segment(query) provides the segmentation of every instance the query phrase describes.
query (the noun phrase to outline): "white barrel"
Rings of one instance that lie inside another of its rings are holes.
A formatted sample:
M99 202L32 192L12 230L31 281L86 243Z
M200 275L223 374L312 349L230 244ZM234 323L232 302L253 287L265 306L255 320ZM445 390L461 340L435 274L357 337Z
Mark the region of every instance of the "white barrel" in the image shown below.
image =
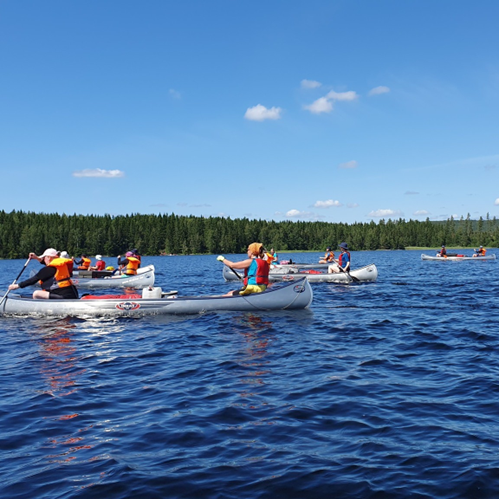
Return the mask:
M162 288L160 287L147 287L149 288L144 288L142 291L142 298L157 299L161 299L162 297Z

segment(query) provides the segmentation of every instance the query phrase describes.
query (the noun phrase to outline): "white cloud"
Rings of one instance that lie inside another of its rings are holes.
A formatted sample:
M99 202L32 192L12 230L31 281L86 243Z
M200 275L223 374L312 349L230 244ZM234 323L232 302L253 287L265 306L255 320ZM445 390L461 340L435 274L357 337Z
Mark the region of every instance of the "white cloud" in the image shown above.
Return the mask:
M499 205L499 198L497 198L494 203L494 205Z
M317 88L321 86L322 85L320 82L311 80L303 79L301 82L301 86L302 88L311 89Z
M307 110L314 114L327 113L332 112L333 108L332 102L325 97L321 97L315 101L310 105L303 107Z
M316 220L320 218L322 218L311 212L301 211L294 209L287 211L285 215L288 218L292 218L307 219Z
M347 208L356 208L360 205L357 203L349 203L348 205L347 203Z
M405 195L419 195L419 192L415 191L407 191L406 190Z
M357 168L358 164L357 161L353 160L347 162L339 164L339 168L344 169L352 169Z
M268 109L264 106L260 104L255 106L247 109L244 117L249 120L255 121L274 120L280 119L282 110L281 108L275 107Z
M351 101L355 100L359 97L358 96L355 91L351 91L343 92L338 93L332 90L326 96L326 98L330 100L345 101Z
M355 91L340 92L330 91L327 95L318 99L308 106L304 106L304 109L308 110L314 114L327 113L331 112L333 109L333 101L352 101L358 98L358 96Z
M369 91L368 95L372 96L375 95L379 95L390 92L390 88L385 86L379 86L374 88Z
M418 210L414 212L415 217L416 216L420 216L429 215L432 214L428 211L426 210Z
M108 178L117 178L124 177L124 172L117 170L106 170L98 168L94 169L86 169L79 171L72 172L74 177L87 177Z
M324 209L332 207L339 207L343 205L337 200L328 200L326 201L318 201L313 205L315 208L319 208Z
M370 217L374 217L379 218L390 216L400 216L401 212L397 210L385 209L379 209L375 211L371 211L369 214Z

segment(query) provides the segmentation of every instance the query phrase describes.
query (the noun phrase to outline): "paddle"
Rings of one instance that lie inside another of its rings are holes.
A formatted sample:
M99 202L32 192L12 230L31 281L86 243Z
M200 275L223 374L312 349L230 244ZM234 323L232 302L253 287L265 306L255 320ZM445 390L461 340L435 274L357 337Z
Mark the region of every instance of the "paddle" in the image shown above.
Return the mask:
M13 281L12 285L15 284L22 274L28 265L30 260L30 258L28 258L28 259L24 265L20 272L14 281ZM0 302L0 307L4 302L10 291L10 289L7 290L7 291Z
M349 278L353 281L359 283L357 282L362 282L356 277L351 275L348 271L343 269L339 264L338 266L341 272L346 273Z
M243 280L243 279L233 268L228 266L233 273L237 276L239 280ZM217 257L217 260L223 262L225 258L221 255Z

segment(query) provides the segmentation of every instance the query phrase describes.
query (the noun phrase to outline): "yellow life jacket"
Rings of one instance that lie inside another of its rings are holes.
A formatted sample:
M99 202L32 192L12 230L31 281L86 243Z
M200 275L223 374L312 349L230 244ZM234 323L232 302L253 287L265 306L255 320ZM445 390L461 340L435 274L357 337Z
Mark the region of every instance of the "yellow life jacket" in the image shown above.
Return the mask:
M140 264L140 260L138 258L130 256L131 257L126 257L128 261L125 271L125 275L136 275Z

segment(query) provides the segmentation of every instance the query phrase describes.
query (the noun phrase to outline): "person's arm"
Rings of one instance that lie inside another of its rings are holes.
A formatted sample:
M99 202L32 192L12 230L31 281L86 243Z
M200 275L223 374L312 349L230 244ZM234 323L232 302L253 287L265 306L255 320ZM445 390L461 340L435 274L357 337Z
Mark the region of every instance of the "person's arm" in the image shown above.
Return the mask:
M225 258L223 261L224 264L231 268L236 269L244 269L249 268L252 262L252 259L248 259L238 262L234 262L230 261Z
M45 281L52 277L56 275L56 267L45 267L41 269L38 273L31 277L19 283L9 286L9 289L13 289L11 290L22 288L35 284L39 281Z

